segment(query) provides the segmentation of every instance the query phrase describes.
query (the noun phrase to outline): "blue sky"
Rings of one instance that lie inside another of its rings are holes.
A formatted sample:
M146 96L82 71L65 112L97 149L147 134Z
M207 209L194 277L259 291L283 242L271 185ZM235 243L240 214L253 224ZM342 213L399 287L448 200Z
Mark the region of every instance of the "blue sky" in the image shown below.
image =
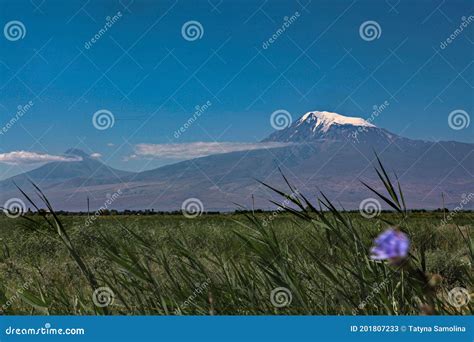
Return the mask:
M12 21L20 21L24 27L24 38L11 41L3 33L0 37L0 126L4 126L16 115L17 107L32 102L33 106L0 136L0 179L33 168L38 164L2 162L1 154L21 151L59 156L67 149L75 147L98 155L105 162L118 168L130 170L150 169L172 161L164 158L147 159L136 156L137 146L148 144L176 144L199 142L257 142L273 132L269 117L275 110L286 109L295 120L309 110L327 110L350 116L370 117L373 106L388 102L387 108L374 120L374 124L410 138L474 142L474 123L458 131L448 126L448 114L455 110L463 110L472 118L474 75L474 21L470 22L450 43L440 46L473 12L473 1L384 1L206 1L150 1L136 0L106 1L37 1L3 0L0 4L0 23L2 28ZM93 114L103 109L111 112L115 121L112 128L97 130L92 123ZM358 29L365 21L375 21L380 27L380 36L372 41L363 40ZM196 21L202 26L202 37L191 41L183 38L182 26L189 21ZM211 104L178 138L175 133L194 114L195 107ZM262 45L282 27L285 17L295 16L296 11L299 15L265 50ZM107 17L118 18L88 49L84 46L106 25Z

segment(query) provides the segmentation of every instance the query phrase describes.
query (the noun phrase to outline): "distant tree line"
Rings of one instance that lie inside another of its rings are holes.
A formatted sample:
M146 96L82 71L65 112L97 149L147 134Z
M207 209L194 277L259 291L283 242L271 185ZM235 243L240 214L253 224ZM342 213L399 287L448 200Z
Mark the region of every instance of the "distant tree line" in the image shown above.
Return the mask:
M155 211L154 209L136 210L123 210L105 209L101 211L100 216L142 216L165 215L175 215L179 216L183 214L181 210L169 211ZM219 215L261 213L270 213L276 210L264 210L260 209L252 210L244 210L240 209L238 210L225 212L213 211L207 211L202 213L202 215ZM95 211L88 212L86 211L75 212L71 211L56 211L56 214L66 216L83 216L94 215ZM423 209L416 209L408 210L408 212L415 213L448 213L451 211L446 208L438 208L433 210ZM44 209L39 209L39 211L33 211L29 208L23 215L35 215L47 213L48 211ZM352 213L358 213L360 210L347 210L341 212ZM381 213L391 213L396 212L393 210L382 210ZM473 210L460 210L467 213L473 212ZM0 215L5 214L0 209Z

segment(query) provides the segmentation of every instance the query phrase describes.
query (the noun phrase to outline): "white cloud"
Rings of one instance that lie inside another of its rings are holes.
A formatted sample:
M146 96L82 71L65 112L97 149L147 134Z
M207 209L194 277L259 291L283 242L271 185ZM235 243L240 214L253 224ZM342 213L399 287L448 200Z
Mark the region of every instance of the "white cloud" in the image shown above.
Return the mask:
M275 148L289 146L289 143L270 142L260 143L245 143L223 142L196 142L192 143L170 144L139 144L135 146L134 153L129 159L136 159L141 157L148 158L190 159L209 155L241 151Z
M97 159L102 157L102 154L98 153L93 153L89 156L92 158Z
M30 164L34 164L50 162L64 162L81 161L83 158L75 156L62 156L45 154L33 152L23 151L14 151L12 152L4 153L0 154L0 163L10 164L11 165Z

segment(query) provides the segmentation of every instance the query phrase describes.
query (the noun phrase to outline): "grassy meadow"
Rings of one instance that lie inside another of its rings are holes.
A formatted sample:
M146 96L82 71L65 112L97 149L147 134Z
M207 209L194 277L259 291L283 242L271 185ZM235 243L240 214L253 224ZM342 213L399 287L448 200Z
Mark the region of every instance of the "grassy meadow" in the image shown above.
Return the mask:
M392 207L394 212L383 212L368 218L357 212L338 211L322 193L315 204L290 186L292 195L273 189L281 195L280 210L273 212L253 212L210 215L205 213L195 218L188 218L183 215L102 215L87 223L87 216L56 214L40 191L32 203L43 203L49 210L16 218L0 217L0 302L3 314L95 315L100 314L133 315L261 315L265 314L300 315L371 315L473 314L474 308L472 297L473 269L473 238L474 212L411 212L406 210L400 188L393 185L381 166L379 176L386 187L386 193L373 192L379 199ZM386 260L372 260L371 251L375 238L389 227L394 227L411 241L408 256Z
M408 270L391 267L382 262L369 261L368 249L362 248L355 253L353 248L346 250L344 243L314 224L300 223L289 213L280 213L263 232L251 227L248 218L241 214L217 215L205 215L192 219L177 215L141 216L103 216L98 218L92 226L84 227L85 216L68 216L60 217L68 231L72 245L94 275L98 286L108 286L113 292L113 303L103 308L95 306L92 299L93 290L77 263L59 239L39 230L32 230L23 226L19 219L0 218L0 236L2 247L0 262L0 301L10 304L3 310L8 314L241 314L421 314L425 294L423 288L417 289L409 280ZM472 282L472 262L466 242L461 235L473 229L474 213L458 213L453 224L436 228L443 217L442 213L415 213L409 218L410 234L414 256L422 258L427 274L439 274L442 278L438 287L433 289L439 302L435 305L439 313L468 313L469 306L459 309L450 305L445 297L450 289L457 286L466 287ZM383 214L376 220L366 219L355 213L347 215L360 230L360 238L365 246L371 246L373 238L387 225L380 219L393 220L397 214ZM278 287L290 288L292 300L288 306L275 307L270 300L271 291ZM267 213L260 213L255 218L264 220ZM380 291L375 291L383 281Z

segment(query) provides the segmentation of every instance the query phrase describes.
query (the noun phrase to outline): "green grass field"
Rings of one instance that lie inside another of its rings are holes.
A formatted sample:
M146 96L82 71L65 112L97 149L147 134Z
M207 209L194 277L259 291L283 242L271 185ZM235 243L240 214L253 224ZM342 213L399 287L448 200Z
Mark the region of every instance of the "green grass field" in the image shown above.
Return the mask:
M101 216L89 227L85 226L86 216L59 216L70 240L70 244L77 256L72 256L68 246L37 214L28 218L40 223L36 225L22 218L0 217L0 237L2 248L0 263L0 298L5 314L235 314L419 314L429 311L446 314L472 314L472 304L459 307L450 304L447 292L456 287L469 288L472 281L472 239L468 237L473 228L474 213L457 213L450 224L442 226L443 213L411 213L402 225L412 240L410 261L401 267L369 260L369 249L375 236L387 227L387 221L398 222L399 214L386 213L369 220L356 213L344 214L357 233L345 228L339 218L329 211L324 215L333 227L331 231L315 214L313 220L306 220L289 213L260 213L247 217L243 214L205 215L192 219L179 215L129 216ZM107 287L99 298L92 293L98 287ZM420 268L426 276L426 282L415 273L414 268ZM274 216L266 227L257 224ZM279 295L277 288L285 288ZM80 266L76 257L85 265ZM94 296L100 305L94 304Z
M59 216L38 188L38 200L24 194L34 207L40 202L49 210L14 218L0 216L0 235L2 250L0 261L0 300L4 314L76 314L243 315L284 314L329 315L374 315L473 314L474 308L472 297L474 242L472 236L474 213L460 211L432 213L407 211L400 184L393 184L380 162L377 171L387 193L381 193L367 186L380 199L395 210L390 213L349 213L338 210L323 194L313 203L288 183L290 194L268 187L281 196L281 202L274 202L280 210L264 213L204 215L191 218L186 215L116 216L98 215L94 221L85 216ZM470 194L463 201L472 200Z

